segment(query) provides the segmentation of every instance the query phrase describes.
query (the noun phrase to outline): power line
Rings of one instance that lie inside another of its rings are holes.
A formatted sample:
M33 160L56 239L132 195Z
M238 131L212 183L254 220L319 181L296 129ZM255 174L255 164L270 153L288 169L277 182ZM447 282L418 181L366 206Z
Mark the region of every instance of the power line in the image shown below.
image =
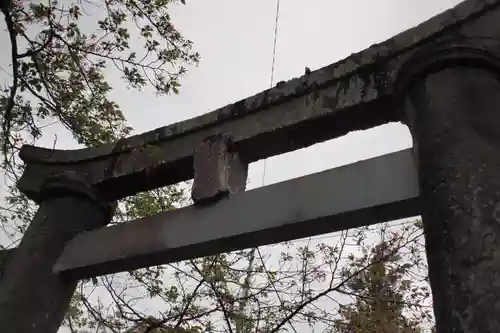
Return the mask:
M274 79L275 58L276 52L276 45L278 32L279 12L280 4L280 0L277 0L275 22L274 39L273 44L272 63L270 85L271 89L273 87Z
M280 6L280 0L277 0L276 3L275 25L274 34L273 48L272 55L272 63L270 79L270 88L272 88L274 83L274 71L275 67L276 49L276 45L278 33L279 12ZM267 162L267 158L264 159L263 167L262 182L261 186L264 186L265 182L265 178Z

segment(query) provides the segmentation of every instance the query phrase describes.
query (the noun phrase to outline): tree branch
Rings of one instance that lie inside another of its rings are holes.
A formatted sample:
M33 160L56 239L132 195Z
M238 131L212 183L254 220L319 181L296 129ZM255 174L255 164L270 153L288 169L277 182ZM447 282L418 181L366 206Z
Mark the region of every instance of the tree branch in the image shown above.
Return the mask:
M194 290L193 289L192 297L190 297L187 301L185 306L183 310L179 316L179 318L174 328L175 329L176 329L181 325L185 315L195 297L196 297L196 293L197 293L199 289L203 284L206 281L203 276L202 278L198 283Z
M48 32L48 37L46 41L38 48L36 49L32 49L25 52L17 55L17 59L21 59L22 58L35 56L37 54L42 51L49 45L53 38L53 34L51 29ZM29 43L33 46L34 42L31 40L25 35L24 36Z
M199 289L206 281L204 277L202 277L202 278L198 283L194 290L193 289L192 296L187 300L186 304L183 309L179 315L179 318L175 326L174 325L174 330L178 328L182 324L184 317L187 312ZM154 329L158 328L165 324L169 319L170 318L166 318L153 325L149 325L149 326L144 333L149 333ZM215 262L211 264L213 265Z
M382 257L377 260L370 263L362 268L357 270L348 276L342 281L335 286L327 289L306 301L306 302L300 304L273 329L268 333L275 333L301 311L308 305L312 303L333 291L337 291L341 288L352 279L356 276L365 271L371 267L375 264L382 262L389 257L393 255L403 247L411 242L415 239L419 237L419 234L418 236L400 245Z
M4 1L0 1L0 9L4 15L4 19L6 24L11 44L11 49L12 73L13 80L8 100L5 108L3 125L2 125L5 138L4 137L3 148L4 156L7 156L8 147L10 142L9 138L12 122L12 113L15 103L15 99L18 87L19 65L17 60L18 56L17 39L17 34L15 30L14 23L10 11L12 7L12 2L3 0Z
M394 304L398 304L416 307L417 308L431 308L432 310L432 306L419 303L408 302L404 301L398 301L388 298L387 298L368 296L353 292L350 292L341 288L339 288L335 290L337 292L348 296L352 296L356 298L361 298L361 299L382 301Z
M257 247L256 249L263 267L263 269L268 278L273 289L282 307L284 304L284 303L278 291L272 278L271 279L271 275L267 269L264 259L261 252L259 248ZM295 333L298 333L293 324L293 323L290 322L289 324L292 329Z
M212 289L215 295L223 313L224 317L225 320L228 327L228 332L233 333L233 332L230 321L228 312L224 305L224 304L219 294L215 285L211 280L207 280L208 283ZM193 263L194 268L196 269L201 276L204 276L197 266Z

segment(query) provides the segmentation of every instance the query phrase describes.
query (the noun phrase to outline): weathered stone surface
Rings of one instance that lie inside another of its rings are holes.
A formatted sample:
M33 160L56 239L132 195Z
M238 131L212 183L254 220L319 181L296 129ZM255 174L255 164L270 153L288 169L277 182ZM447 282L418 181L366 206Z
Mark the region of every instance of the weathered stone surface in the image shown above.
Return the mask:
M247 178L248 165L242 161L238 152L231 150L232 141L229 137L222 135L216 135L206 139L196 148L194 156L194 179L192 191L192 198L195 204L211 202L220 198L225 195L244 191L246 186Z
M305 237L417 215L420 211L417 175L411 149L398 152L315 174L225 197L211 205L196 205L162 213L126 223L80 234L69 243L55 266L55 270L73 278L80 278L129 270L204 256Z
M9 249L0 249L0 281L3 274L3 270L10 258L11 259L12 258L14 251L15 253L15 248L11 248Z
M109 223L111 210L109 206L99 200L98 195L90 186L74 175L67 174L50 178L44 185L43 194L44 198L34 219L28 228L19 246L10 257L3 269L3 275L0 279L0 332L33 333L53 333L57 332L77 283L77 280L63 279L53 272L53 266L69 240L76 236L80 232L101 227Z
M279 86L202 116L158 129L97 148L72 151L57 151L27 146L21 152L21 156L28 165L18 187L37 201L43 179L52 172L68 168L88 175L91 182L110 199L121 198L145 190L193 178L193 149L205 138L212 135L225 133L231 136L238 151L248 163L274 155L301 148L346 134L350 131L364 129L401 119L400 108L393 103L394 80L401 64L419 48L447 38L469 37L480 40L485 44L495 44L500 34L500 15L498 8L500 0L467 0L455 7L385 42L373 46L344 60L312 72L308 75L290 80Z
M476 60L469 62L452 62L408 83L404 107L407 113L415 144L423 204L423 215L429 271L437 329L441 333L497 333L500 326L500 237L500 156L499 152L500 136L500 91L499 66L493 73L490 61L482 64Z

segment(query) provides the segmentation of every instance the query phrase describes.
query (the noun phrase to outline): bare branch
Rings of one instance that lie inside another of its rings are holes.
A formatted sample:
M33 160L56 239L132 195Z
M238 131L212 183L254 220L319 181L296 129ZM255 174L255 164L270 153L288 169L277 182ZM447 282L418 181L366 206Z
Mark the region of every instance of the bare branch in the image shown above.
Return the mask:
M412 242L416 238L420 236L419 234L418 236L402 244L383 256L382 256L367 265L350 274L342 281L335 286L327 289L304 302L299 305L287 316L273 329L268 333L275 333L279 331L279 329L287 323L308 305L327 295L333 291L337 291L345 285L356 276L372 267L374 265L382 262L388 258L393 255L403 247Z
M4 156L7 156L10 142L9 136L13 118L12 114L15 103L15 99L18 87L19 68L18 57L17 36L17 32L15 31L14 22L10 11L12 7L11 1L0 1L0 9L4 15L4 20L6 24L11 44L12 77L12 85L10 89L10 94L4 112L3 131L4 135L3 150Z
M269 271L268 271L261 252L259 248L256 248L261 262L263 267L263 269L270 282L271 285L279 301L282 306L284 305L284 303L282 299L278 290L277 289ZM295 333L297 333L297 331L294 326L293 323L289 322L289 324L292 329Z
M51 29L48 32L48 36L45 42L38 48L33 48L23 53L17 55L17 59L21 59L27 57L32 57L36 55L42 51L46 49L46 48L51 42L53 38L53 34ZM35 43L32 41L24 34L25 39L32 45Z
M209 278L207 281L210 286L212 289L215 295L223 313L226 323L228 331L231 333L233 332L230 321L229 317L229 313L225 307L217 288L213 282ZM192 262L193 266L194 266L195 270L197 270L199 274L203 276L203 274L196 265Z

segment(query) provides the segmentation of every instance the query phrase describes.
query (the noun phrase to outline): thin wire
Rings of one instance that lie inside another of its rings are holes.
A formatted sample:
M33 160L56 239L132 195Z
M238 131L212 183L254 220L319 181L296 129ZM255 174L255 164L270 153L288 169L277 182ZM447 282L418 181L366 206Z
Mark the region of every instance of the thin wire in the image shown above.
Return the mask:
M280 6L280 0L277 0L276 3L275 25L274 34L273 48L272 57L272 64L270 82L270 88L272 88L274 83L274 71L275 67L276 51L276 45L278 33L279 12ZM262 177L261 186L264 186L265 182L266 169L267 163L267 158L264 159L263 168L263 172Z
M280 0L277 0L276 11L275 25L274 36L273 48L272 59L272 63L271 74L270 85L271 89L273 87L274 79L275 59L276 51L276 47L278 31L279 13L280 4Z

